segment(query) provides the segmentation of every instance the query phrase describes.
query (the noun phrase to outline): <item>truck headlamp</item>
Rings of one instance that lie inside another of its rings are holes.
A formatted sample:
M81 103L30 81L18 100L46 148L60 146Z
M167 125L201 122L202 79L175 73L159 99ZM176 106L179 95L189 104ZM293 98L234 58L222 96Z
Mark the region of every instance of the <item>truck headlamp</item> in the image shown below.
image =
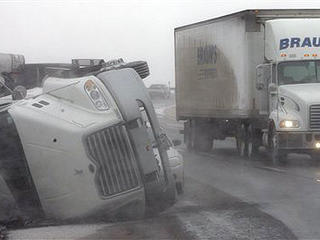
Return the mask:
M280 128L298 128L299 126L299 122L296 120L283 120L281 121L280 122Z
M91 80L89 80L85 82L84 88L87 94L92 102L99 111L104 111L109 109L109 107L106 101L97 85Z

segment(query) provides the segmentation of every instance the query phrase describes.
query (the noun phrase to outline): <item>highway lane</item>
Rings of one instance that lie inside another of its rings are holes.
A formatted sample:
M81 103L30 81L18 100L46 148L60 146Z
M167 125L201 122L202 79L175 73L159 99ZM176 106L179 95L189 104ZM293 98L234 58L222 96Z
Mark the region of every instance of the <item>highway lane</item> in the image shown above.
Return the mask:
M320 239L320 169L319 165L312 162L309 156L300 154L290 154L286 165L274 167L270 162L269 158L266 152L261 149L260 154L251 161L240 158L237 154L235 147L235 140L231 138L222 141L215 141L214 148L210 153L191 153L186 150L185 146L180 146L180 152L182 152L185 160L185 172L187 177L198 180L201 184L207 184L218 190L222 191L247 203L254 204L261 210L284 223L299 239ZM162 107L159 113L161 122L171 138L183 138L179 133L179 129L182 129L182 124L178 124L175 120L174 103L167 103L167 107L163 106L163 103L158 104Z

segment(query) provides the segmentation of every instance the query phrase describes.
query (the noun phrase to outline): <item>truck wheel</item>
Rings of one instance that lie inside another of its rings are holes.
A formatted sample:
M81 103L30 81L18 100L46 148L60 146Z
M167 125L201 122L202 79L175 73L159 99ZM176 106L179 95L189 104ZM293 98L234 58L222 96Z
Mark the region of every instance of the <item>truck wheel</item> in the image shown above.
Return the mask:
M286 160L286 153L280 150L279 148L278 135L277 136L275 127L273 127L268 131L270 131L269 140L269 151L272 162L272 164L276 166L282 164L284 164Z
M241 157L245 157L247 153L247 146L246 128L244 124L240 124L242 125L239 127L236 139L237 143L237 148L238 152Z

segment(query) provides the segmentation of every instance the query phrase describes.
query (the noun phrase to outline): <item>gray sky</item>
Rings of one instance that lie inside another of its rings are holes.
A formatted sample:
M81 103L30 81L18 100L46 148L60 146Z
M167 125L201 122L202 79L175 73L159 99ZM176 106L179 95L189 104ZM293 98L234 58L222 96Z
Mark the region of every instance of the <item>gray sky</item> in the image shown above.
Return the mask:
M27 62L70 62L70 58L97 58L112 59L122 57L126 61L147 60L151 70L151 75L146 81L147 86L153 82L167 83L171 80L171 85L174 85L174 64L173 29L179 26L212 18L237 11L248 9L265 8L320 8L320 1L284 0L280 1L270 0L251 1L217 0L186 0L132 1L127 0L83 1L14 1L0 1L0 19L1 39L0 52L24 54Z

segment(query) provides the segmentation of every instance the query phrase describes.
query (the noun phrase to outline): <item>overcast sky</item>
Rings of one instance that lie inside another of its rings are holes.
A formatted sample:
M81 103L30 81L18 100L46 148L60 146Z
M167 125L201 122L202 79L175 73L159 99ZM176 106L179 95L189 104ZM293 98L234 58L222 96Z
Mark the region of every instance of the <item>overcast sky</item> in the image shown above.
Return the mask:
M219 0L187 0L181 1L175 0L143 1L116 0L94 1L11 1L0 1L0 20L1 38L0 52L24 54L27 62L70 62L70 58L96 58L113 59L121 57L126 61L141 60L147 60L151 70L151 75L146 81L147 86L153 82L167 83L171 80L171 85L174 85L174 60L173 31L175 27L192 23L247 9L266 8L320 8L320 1L285 0L279 1L265 0L249 1Z

